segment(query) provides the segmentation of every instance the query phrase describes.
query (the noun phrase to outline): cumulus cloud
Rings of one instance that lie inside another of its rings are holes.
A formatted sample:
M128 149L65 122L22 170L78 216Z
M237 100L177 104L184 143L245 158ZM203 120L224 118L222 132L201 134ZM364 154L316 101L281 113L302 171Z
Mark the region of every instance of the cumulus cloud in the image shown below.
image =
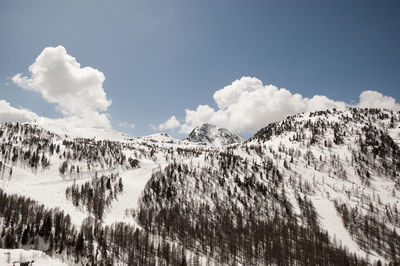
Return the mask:
M382 108L387 109L400 110L400 103L397 103L395 98L388 96L386 96L376 91L367 90L367 91L362 92L360 95L360 100L358 106L364 108Z
M105 78L104 74L98 70L90 67L81 67L74 57L68 54L64 46L46 47L29 68L30 76L24 76L20 73L14 76L12 80L15 84L27 90L31 90L40 93L45 100L51 103L55 103L58 110L67 118L75 123L79 123L86 126L93 126L111 128L109 116L106 112L111 104L111 100L107 99L103 86Z
M4 100L0 100L0 123L9 122L25 122L39 118L38 117L35 113L34 113L26 109L12 107L8 102Z
M186 116L185 121L180 127L180 133L188 133L196 126L206 123L214 124L219 127L224 127L242 133L252 133L270 123L284 119L288 116L303 112L307 112L319 110L324 110L333 108L342 109L347 106L345 102L332 100L322 95L318 95L308 98L296 93L292 93L288 90L283 88L279 88L273 85L264 85L259 79L252 77L244 77L215 92L213 98L218 108L215 109L207 105L199 105L195 110L185 109ZM365 91L360 94L360 100L356 107L382 108L400 110L400 104L392 97L383 95L376 91Z
M345 102L331 100L325 96L316 95L311 98L304 97L299 94L292 94L289 90L271 85L264 85L259 79L252 77L242 77L242 78L219 90L214 93L214 99L218 107L217 110L207 105L199 105L195 110L185 109L186 116L185 123L181 126L180 133L187 133L194 127L204 123L209 123L243 133L248 133L253 132L263 127L268 123L281 120L296 113L333 108L341 109L346 107Z
M121 122L117 124L119 127L126 128L134 129L135 128L135 124L126 122L124 121L125 122Z
M171 116L168 120L163 123L161 123L158 127L159 130L169 130L177 128L180 126L180 122L177 120L175 116Z

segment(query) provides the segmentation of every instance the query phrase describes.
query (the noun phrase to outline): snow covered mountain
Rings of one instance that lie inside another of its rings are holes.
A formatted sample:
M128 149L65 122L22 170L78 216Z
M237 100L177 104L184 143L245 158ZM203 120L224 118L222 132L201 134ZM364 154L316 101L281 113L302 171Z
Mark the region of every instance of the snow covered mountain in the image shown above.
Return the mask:
M97 128L83 127L79 127L72 125L68 125L65 121L59 120L49 119L44 117L40 117L28 123L35 126L39 126L52 132L52 133L72 139L77 138L83 138L100 140L119 141L126 141L133 140L133 136L126 133L116 131L111 129Z
M211 144L216 146L220 146L238 143L245 141L239 134L231 132L227 129L222 128L218 128L214 125L208 124L203 124L203 125L195 127L191 132L186 139L189 141L199 143L204 143Z
M400 261L400 216L399 212L400 188L400 113L388 110L348 108L343 110L329 110L296 115L262 128L250 140L234 145L222 146L239 137L230 132L226 138L215 126L204 125L193 132L193 142L177 140L165 134L157 134L140 138L134 138L112 131L60 128L48 125L7 123L0 126L0 225L3 232L0 237L1 248L29 248L42 251L67 264L80 263L122 265L216 265L363 265L379 263L397 265ZM102 136L94 138L88 133ZM202 142L214 143L205 146Z
M138 140L141 141L148 141L158 143L168 143L173 144L171 143L179 142L179 140L175 139L166 133L157 133L147 136L139 137Z

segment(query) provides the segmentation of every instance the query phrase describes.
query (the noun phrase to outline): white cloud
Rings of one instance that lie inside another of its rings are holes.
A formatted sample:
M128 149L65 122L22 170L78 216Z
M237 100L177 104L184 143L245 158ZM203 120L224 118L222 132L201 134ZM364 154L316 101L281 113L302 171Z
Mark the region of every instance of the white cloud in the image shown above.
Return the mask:
M383 108L387 109L400 110L400 103L396 103L396 99L392 97L388 96L386 96L376 91L375 91L368 90L361 93L359 99L360 97L360 101L358 105L358 106L364 108Z
M121 122L117 124L119 127L126 128L134 129L135 125L136 124L125 122L126 121L122 122Z
M12 81L19 86L27 90L31 90L40 93L45 100L51 103L55 103L58 110L70 120L82 125L110 128L111 126L109 116L106 112L111 103L107 98L103 86L105 78L103 73L90 67L81 67L74 57L68 54L64 46L46 47L29 68L30 76L24 76L20 73L13 77Z
M26 109L12 107L8 102L4 100L0 100L0 123L9 122L25 122L39 118L38 117L38 116L34 113Z
M9 122L21 122L21 123L30 121L34 120L41 121L46 121L49 123L55 123L61 125L67 125L73 127L93 127L102 123L101 118L94 116L92 117L91 121L85 121L81 118L76 116L71 116L55 119L38 116L37 114L29 110L22 108L18 108L11 106L8 102L4 100L0 100L0 123Z
M264 85L259 79L252 77L242 77L242 78L219 90L214 93L214 99L218 107L216 110L208 105L199 105L195 110L185 109L186 116L185 121L180 127L179 133L188 133L196 126L206 123L214 124L219 127L224 127L242 133L252 133L265 126L269 123L285 119L288 116L303 112L307 112L319 110L324 110L333 108L342 109L347 106L345 102L332 100L322 95L316 95L311 98L304 97L298 93L293 94L289 90L271 85ZM400 105L393 97L385 96L376 91L365 91L361 93L358 107L381 108L400 110Z
M180 122L177 120L175 116L171 116L168 120L163 123L161 123L158 127L159 130L169 130L177 128L180 126Z
M185 124L182 124L179 130L179 133L184 134L190 134L191 132L194 128L194 126Z
M218 107L217 110L207 105L200 105L194 110L185 109L186 115L185 124L181 125L180 133L188 133L193 127L205 123L210 123L214 125L243 133L247 133L254 132L271 122L278 121L296 113L333 108L341 109L346 107L345 102L335 101L330 99L325 96L316 95L311 98L306 98L299 94L293 94L288 90L271 85L263 85L259 79L252 77L242 77L242 78L219 90L214 93L214 99Z

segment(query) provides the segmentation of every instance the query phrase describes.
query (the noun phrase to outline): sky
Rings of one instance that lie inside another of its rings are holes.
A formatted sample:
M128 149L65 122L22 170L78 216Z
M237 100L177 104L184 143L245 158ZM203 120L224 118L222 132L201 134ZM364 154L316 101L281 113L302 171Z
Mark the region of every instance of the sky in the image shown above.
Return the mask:
M203 0L199 1L189 0L115 0L55 0L41 1L1 0L0 8L0 122L11 120L24 121L42 116L79 126L107 127L139 136L165 131L176 137L184 137L193 127L203 123L210 123L236 131L248 137L267 124L299 112L330 108L341 108L347 105L399 109L400 89L400 1L311 1Z

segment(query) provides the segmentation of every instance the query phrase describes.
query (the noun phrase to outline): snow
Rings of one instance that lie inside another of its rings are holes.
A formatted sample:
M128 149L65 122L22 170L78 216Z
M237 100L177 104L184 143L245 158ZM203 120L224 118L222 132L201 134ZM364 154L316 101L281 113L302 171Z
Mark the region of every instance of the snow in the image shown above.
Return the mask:
M389 130L389 134L394 141L397 145L400 145L400 125L399 125L393 129L391 129Z
M126 213L126 209L136 209L139 198L147 182L151 177L152 171L159 166L151 161L141 161L141 167L137 169L125 171L120 174L122 178L124 189L122 194L118 197L117 201L114 201L109 212L104 219L104 223L110 225L115 222L122 221L134 224L133 217Z
M151 135L140 137L138 139L147 141L158 142L174 142L179 141L173 138L169 135L165 133L156 133Z
M242 145L242 149L236 149L234 153L250 160L255 160L260 163L267 157L272 158L281 172L284 176L284 182L289 200L293 205L295 213L299 212L297 205L290 190L291 184L287 181L290 175L297 183L306 182L310 183L311 190L306 192L307 196L311 198L314 206L319 216L322 228L327 230L331 238L335 237L336 241L349 248L349 252L355 252L361 256L368 258L372 262L378 260L387 261L372 251L368 254L359 248L357 244L343 224L341 217L337 214L333 204L334 199L347 204L353 208L357 207L365 216L370 208L365 204L371 200L383 217L386 206L394 208L399 204L399 194L393 177L387 176L377 168L366 166L371 176L369 185L364 184L361 180L356 167L352 159L352 152L358 148L359 134L364 126L371 123L378 128L388 129L388 133L396 143L400 145L400 128L399 123L393 128L389 128L390 118L382 119L376 119L364 115L365 119L359 119L343 124L347 134L344 138L344 143L340 145L335 144L330 147L326 147L322 144L324 140L333 141L333 130L329 129L324 133L323 138L319 143L309 146L310 130L301 130L306 136L306 140L297 142L289 139L297 132L284 132L279 135L272 136L270 140L261 142L255 139ZM308 114L294 116L294 122L301 128L302 123L309 121L315 122L319 120L332 123L338 122L342 124L341 116L353 117L348 109L328 115L310 116ZM287 152L290 148L301 155L294 158L294 162L289 164L290 169L286 169L283 165L284 160L289 161L290 157ZM261 146L264 150L264 154L260 156L250 149L250 154L244 151L245 146ZM312 153L317 166L307 164L305 158L306 153ZM397 226L388 222L387 227L399 230ZM344 173L344 178L339 176L340 172Z
M358 245L344 226L341 218L337 213L333 203L333 198L354 207L359 206L362 212L363 200L370 198L376 203L375 197L379 197L380 203L375 207L383 209L386 205L393 206L398 203L400 192L395 196L391 194L395 189L395 182L391 179L376 171L371 171L370 187L363 185L352 163L352 148L357 145L358 137L356 133L365 125L362 121L356 121L348 125L355 132L346 136L344 144L325 148L323 144L307 145L307 140L298 142L290 140L295 132L285 132L278 136L273 136L270 141L260 143L256 140L239 145L232 151L251 162L261 163L269 157L273 159L280 172L284 174L284 183L286 192L290 202L293 206L294 213L302 214L294 195L299 189L289 183L289 176L294 179L296 184L303 182L309 182L312 186L311 192L303 193L311 198L313 204L318 214L321 228L327 230L332 239L335 238L337 243L347 247L349 251L372 260L378 259L385 260L373 254L366 254ZM148 181L155 170L162 169L169 163L167 156L169 149L186 148L195 148L203 151L208 150L223 150L222 146L227 141L217 136L211 144L204 145L197 143L175 139L164 133L160 133L135 139L127 134L107 129L69 127L44 120L40 120L30 123L42 126L47 130L59 135L61 139L68 138L95 138L99 140L105 139L123 142L130 145L122 151L129 157L136 150L143 149L149 152L154 146L156 151L152 158L140 158L140 168L128 170L124 168L98 170L99 175L118 171L124 186L123 191L106 211L103 222L108 225L121 221L137 225L129 210L138 208L138 201ZM65 189L74 183L83 184L93 177L94 171L85 172L69 175L60 175L58 168L61 162L57 156L50 157L51 165L50 169L33 171L28 167L19 164L13 165L13 173L11 178L4 174L0 178L0 185L5 192L18 194L29 197L50 208L59 208L70 215L72 223L79 227L89 213L79 210L65 197ZM320 119L331 122L340 122L340 115L351 115L347 110L326 116L320 116L298 115L294 118L296 122L316 121ZM174 152L175 160L202 166L206 164L203 157L180 157ZM286 152L279 150L283 147L287 150L292 149L299 152L300 156L294 158L294 162L289 164L290 170L283 167L284 160L289 161L290 158ZM389 134L398 145L400 144L400 128L398 124L395 128L386 128ZM261 145L265 153L261 157L252 150L248 153L245 149L246 146ZM310 151L319 165L317 170L312 164L308 166L304 156ZM322 137L328 141L333 139L333 131L329 128ZM346 172L346 178L342 179L338 177L337 164ZM200 137L212 137L218 134L218 129L214 127L209 130L210 136ZM196 194L196 201L211 201ZM389 120L379 122L383 128L388 125ZM32 251L27 251L27 256L37 254ZM0 256L0 265L4 265L2 260L5 256ZM304 134L309 137L310 132L305 129ZM34 265L60 265L58 264L38 264ZM194 132L201 133L197 127ZM15 253L19 259L19 254Z
M71 222L77 226L81 225L83 220L89 215L86 211L79 211L65 196L65 189L75 183L79 185L84 183L91 179L93 174L85 176L79 179L74 178L64 179L55 171L46 172L40 175L36 175L29 170L25 170L14 166L13 171L13 177L9 180L6 178L2 180L1 185L2 189L11 194L16 194L32 198L42 204L49 208L58 208L71 215ZM150 160L142 160L138 169L127 170L119 169L120 176L124 186L123 191L113 203L110 209L105 211L105 216L104 223L111 224L118 221L133 222L132 216L126 216L126 209L135 209L139 198L147 182L150 178L153 171L161 166ZM108 170L96 171L100 174ZM113 170L113 172L117 171L118 169Z
M50 257L41 251L34 250L12 249L11 250L7 249L0 249L0 265L19 265L19 262L28 262L34 261L33 266L67 266L68 264L62 262L56 259Z
M311 197L314 206L319 215L322 228L328 231L330 235L336 237L337 244L346 245L349 249L350 252L353 252L361 256L365 257L366 253L359 248L357 244L352 238L350 234L344 226L342 220L338 215L334 206L333 202L325 198L317 197Z
M323 229L327 230L330 236L335 239L337 244L343 246L347 247L349 251L354 253L364 258L368 258L370 262L375 262L379 260L385 262L386 260L372 251L368 254L364 251L360 249L358 245L344 226L341 218L338 214L336 210L333 202L328 199L315 196L311 197L313 204L315 208L318 213L320 220L320 225Z
M49 208L59 208L69 214L71 218L71 222L77 226L80 226L87 215L79 211L73 206L72 202L68 201L65 196L65 188L73 184L74 180L70 179L63 180L56 171L44 172L43 175L36 175L29 170L25 170L17 167L13 167L13 174L10 180L4 178L2 179L1 186L3 190L10 194L17 194L22 196L29 197L34 200L35 200ZM86 178L81 180L77 182L82 182L91 178Z
M102 128L76 127L68 125L68 126L56 120L51 120L40 116L37 120L29 122L26 124L38 125L42 127L51 132L63 137L66 135L71 138L90 138L90 139L94 138L97 140L124 141L133 140L133 136L128 134L109 129Z

